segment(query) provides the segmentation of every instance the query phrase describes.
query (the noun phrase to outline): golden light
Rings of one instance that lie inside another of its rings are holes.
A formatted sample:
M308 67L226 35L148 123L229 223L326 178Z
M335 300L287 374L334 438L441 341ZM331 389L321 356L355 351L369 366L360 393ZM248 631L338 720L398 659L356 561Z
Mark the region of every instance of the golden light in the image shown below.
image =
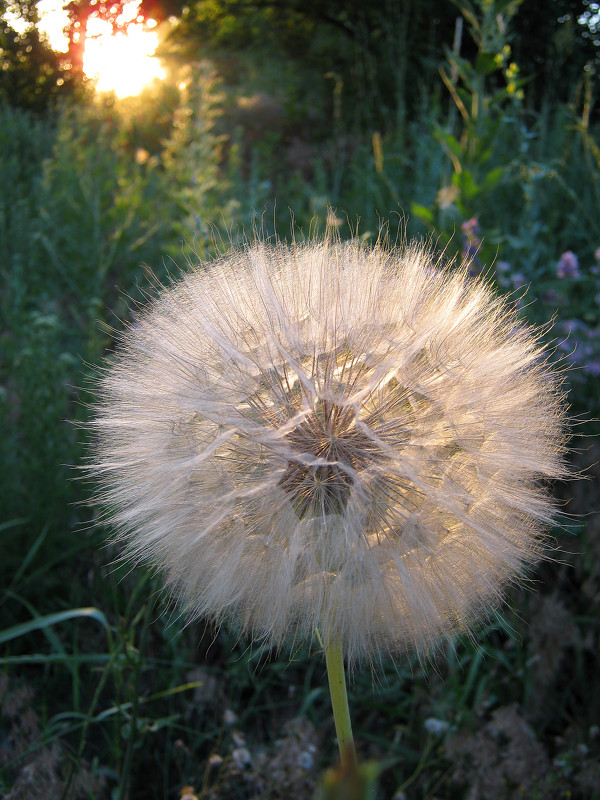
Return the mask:
M154 79L164 79L165 73L154 53L158 45L158 34L152 29L157 24L151 20L144 24L138 13L140 0L134 0L124 5L122 14L117 21L126 31L114 34L110 22L95 16L89 17L83 59L83 69L86 76L94 81L99 92L114 92L119 98L137 94ZM41 0L38 6L41 18L40 28L46 33L52 46L58 50L66 50L66 39L62 30L67 23L61 0Z
M68 16L66 11L62 7L62 0L40 0L37 5L37 10L40 17L39 28L45 35L51 47L58 52L66 52L68 45L68 40L64 32L64 29L68 22Z
M124 7L137 14L127 25L126 32L113 34L110 23L99 18L89 18L83 61L83 68L87 77L95 80L97 91L114 91L119 98L137 94L152 80L165 78L165 73L154 53L158 45L158 37L156 32L141 24L137 16L138 2L133 2Z

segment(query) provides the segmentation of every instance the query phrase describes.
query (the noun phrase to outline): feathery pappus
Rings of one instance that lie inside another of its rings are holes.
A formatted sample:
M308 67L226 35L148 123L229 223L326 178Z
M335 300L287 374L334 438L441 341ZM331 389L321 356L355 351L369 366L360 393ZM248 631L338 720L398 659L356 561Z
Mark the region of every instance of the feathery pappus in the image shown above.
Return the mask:
M442 637L471 628L501 597L503 590L541 556L544 534L555 513L545 482L563 476L565 410L560 377L549 364L537 331L526 326L483 280L469 278L467 267L444 266L427 246L373 247L329 240L290 245L255 242L190 271L159 294L123 333L115 355L100 378L89 473L96 479L107 516L131 558L158 566L168 586L192 616L207 615L275 646L312 637L317 629L323 642L338 640L347 659L353 663L413 649L423 653Z

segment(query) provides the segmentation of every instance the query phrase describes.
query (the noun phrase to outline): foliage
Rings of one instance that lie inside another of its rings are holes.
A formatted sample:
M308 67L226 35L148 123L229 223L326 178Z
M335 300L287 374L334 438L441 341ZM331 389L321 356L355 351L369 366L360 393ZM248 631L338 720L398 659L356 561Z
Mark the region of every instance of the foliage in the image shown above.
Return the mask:
M379 227L392 215L416 209L399 227L437 239L449 255L465 252L530 318L547 325L556 315L557 356L578 367L568 374L574 416L597 418L598 311L600 304L600 158L593 112L594 78L588 70L557 82L557 100L532 103L517 81L532 74L521 56L525 47L546 47L523 33L530 6L542 27L551 24L534 2L524 4L512 21L513 39L482 47L464 31L462 48L446 50L445 73L468 114L464 116L436 71L443 54L429 66L427 84L408 59L405 82L418 89L410 105L402 93L385 126L350 124L339 93L354 103L346 73L324 79L323 99L312 102L312 68L299 73L294 59L279 51L263 56L257 50L195 62L159 93L120 103L106 99L60 107L47 116L0 106L0 454L1 706L3 738L0 791L34 797L28 775L47 796L157 798L195 794L201 798L311 797L320 774L334 759L335 743L321 654L298 651L285 658L198 623L186 627L160 598L159 582L142 571L119 565L94 509L82 505L88 492L69 465L80 464L85 448L74 422L86 418L87 382L132 305L194 253L210 254L246 229L301 237L322 226L330 203L342 237L396 237L395 225ZM588 800L598 797L600 529L589 481L557 489L574 521L554 532L564 552L539 572L534 593L514 593L503 619L492 619L477 637L441 651L426 670L414 660L351 676L350 699L361 758L380 762L380 796L453 800L467 796ZM575 463L599 481L597 442L578 438ZM439 38L450 46L452 26Z
M161 213L161 178L152 167L140 165L123 151L115 113L107 104L87 113L67 108L50 128L27 113L3 109L1 130L7 146L3 148L0 169L4 187L0 233L3 255L1 272L3 333L2 370L4 374L2 404L3 427L7 432L1 443L3 463L10 465L0 489L3 510L10 516L29 516L35 529L49 519L53 531L67 530L72 522L68 502L78 496L66 466L75 460L77 433L70 421L81 415L76 403L76 386L81 383L81 359L96 360L105 340L96 326L117 275L128 283L140 272L139 262L154 253L155 243L169 225ZM14 564L10 555L1 567L9 573Z
M539 108L539 101L549 96L563 102L569 102L584 69L597 75L599 64L600 27L597 20L597 8L592 0L527 0L520 9L514 28L513 48L515 61L521 65L522 72L530 78L528 94Z
M15 31L5 19L0 19L0 102L37 111L45 111L60 97L72 92L76 84L59 55L51 49L35 27L29 27L23 33Z
M434 74L436 58L436 45L440 47L440 27L451 26L454 16L450 6L442 7L437 3L408 0L401 4L383 0L369 4L368 10L360 0L329 0L322 2L290 0L280 3L248 3L243 0L213 0L187 5L171 38L171 46L185 53L196 52L198 48L222 60L237 58L240 53L252 53L254 60L275 55L280 62L290 61L304 76L304 85L309 92L303 101L320 105L324 98L331 97L331 80L337 82L343 90L338 99L344 121L359 127L367 124L392 125L406 103L411 109L418 100L421 88ZM408 74L421 75L420 82L408 81Z
M196 52L200 48L212 57L234 58L242 51L252 51L257 59L269 52L294 60L298 69L312 72L311 95L319 97L323 89L322 78L327 73L334 73L344 80L344 119L363 127L367 123L378 127L396 125L399 115L416 109L425 86L429 89L436 78L437 66L454 35L460 17L453 5L467 18L472 17L482 3L427 0L375 0L366 7L360 0L285 0L281 2L250 3L245 0L202 0L186 5L181 13L174 12L179 21L170 42L184 53ZM514 59L528 78L527 102L538 110L547 96L568 101L584 67L592 73L598 71L600 32L593 5L589 0L533 0L525 4L498 1L483 3L489 20L510 18L520 4L519 13L513 21ZM474 46L466 43L465 58L472 59Z
M199 51L214 58L234 59L242 52L251 52L257 61L267 53L291 60L310 82L310 101L327 96L327 73L344 81L343 116L357 125L394 126L402 114L416 109L425 86L431 87L445 46L451 42L459 18L451 0L439 4L438 0L377 0L366 7L361 0L294 0L251 2L244 0L202 0L184 4L179 0L140 0L139 16L159 22L179 20L167 48L185 59L199 60ZM4 66L3 91L11 103L44 109L55 97L80 86L84 47L89 17L100 16L111 23L115 31L122 29L124 0L71 0L64 5L68 13L68 53L64 58L52 52L31 26L37 19L36 0L3 1L0 6L3 28L0 53ZM584 67L593 74L598 67L600 33L594 4L587 0L531 0L522 7L514 25L514 57L530 80L527 90L528 102L537 109L548 95L568 101ZM5 19L8 7L29 25L25 33L17 34ZM489 10L504 15L512 3L485 3ZM456 5L465 16L478 5L466 0Z

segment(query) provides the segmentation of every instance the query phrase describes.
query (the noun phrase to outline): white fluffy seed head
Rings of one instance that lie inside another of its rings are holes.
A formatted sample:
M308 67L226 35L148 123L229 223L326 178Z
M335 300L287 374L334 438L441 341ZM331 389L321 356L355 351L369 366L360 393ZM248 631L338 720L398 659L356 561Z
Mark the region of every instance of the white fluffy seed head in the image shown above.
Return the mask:
M317 628L323 641L340 640L349 662L412 649L423 652L445 635L468 629L498 601L504 588L540 556L542 534L552 520L554 510L543 481L563 476L564 405L557 376L548 365L536 333L524 326L484 282L469 279L465 270L439 266L427 248L368 249L355 243L325 242L291 246L256 243L192 271L159 295L125 332L114 359L101 378L90 473L96 478L109 519L132 557L159 566L170 588L193 616L207 615L275 645L312 637Z

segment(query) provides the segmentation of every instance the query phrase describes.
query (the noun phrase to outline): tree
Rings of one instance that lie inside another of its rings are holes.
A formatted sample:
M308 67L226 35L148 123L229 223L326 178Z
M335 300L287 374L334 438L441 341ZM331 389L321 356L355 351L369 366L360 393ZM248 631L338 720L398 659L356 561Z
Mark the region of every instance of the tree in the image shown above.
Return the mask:
M523 5L514 22L513 53L523 75L532 79L528 92L529 98L534 97L536 106L544 96L549 95L556 99L567 100L587 64L597 67L600 56L600 26L594 25L592 8L594 4L587 0L528 0Z
M14 16L25 23L24 30L16 30L6 17L7 4L3 3L0 9L0 99L14 106L18 106L40 111L46 110L58 96L72 90L76 84L67 66L63 62L61 55L54 52L35 26L38 19L35 3L21 0L20 4L10 9Z

